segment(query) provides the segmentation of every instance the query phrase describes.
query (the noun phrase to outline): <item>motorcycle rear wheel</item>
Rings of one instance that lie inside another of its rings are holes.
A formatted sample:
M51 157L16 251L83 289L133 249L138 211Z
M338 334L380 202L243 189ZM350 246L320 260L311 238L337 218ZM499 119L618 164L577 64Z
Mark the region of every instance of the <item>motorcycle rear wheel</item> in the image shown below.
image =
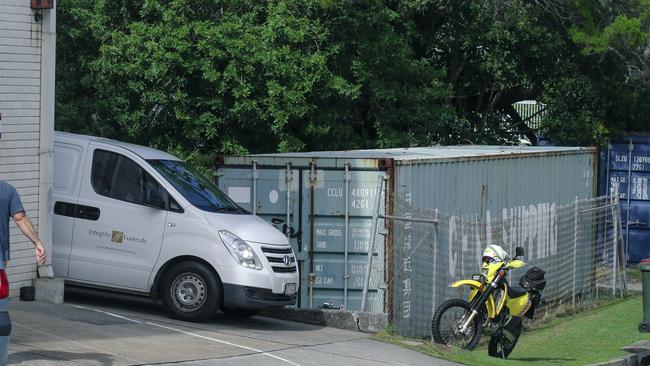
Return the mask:
M432 333L432 338L435 343L458 347L468 350L472 350L477 346L482 333L482 324L483 315L481 311L476 315L469 327L467 334L460 333L458 330L459 325L470 315L470 306L467 301L460 299L452 299L444 302L437 308L433 316L431 325Z
M509 356L514 349L518 341L519 337L521 333L521 324L519 324L519 328L513 333L514 339L511 341L506 338L501 330L497 335L491 337L488 346L488 352L489 356L494 357L505 359Z

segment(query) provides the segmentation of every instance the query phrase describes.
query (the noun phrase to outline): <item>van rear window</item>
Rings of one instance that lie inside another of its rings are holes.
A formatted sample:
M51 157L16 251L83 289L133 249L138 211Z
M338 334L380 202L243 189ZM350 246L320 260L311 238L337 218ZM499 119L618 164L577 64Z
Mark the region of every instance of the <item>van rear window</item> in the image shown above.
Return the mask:
M183 161L165 160L148 160L149 163L181 194L194 206L202 210L209 212L239 214L248 214L248 212L240 207L225 194L218 187L189 164Z

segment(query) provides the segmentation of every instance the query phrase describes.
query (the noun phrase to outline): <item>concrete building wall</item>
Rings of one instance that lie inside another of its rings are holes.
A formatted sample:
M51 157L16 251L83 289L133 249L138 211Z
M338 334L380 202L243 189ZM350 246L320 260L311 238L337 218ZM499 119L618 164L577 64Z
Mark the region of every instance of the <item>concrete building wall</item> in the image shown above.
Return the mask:
M0 5L0 132L0 178L14 185L20 194L24 207L38 230L49 256L51 252L51 202L50 197L52 138L54 120L55 9L42 10L43 19L36 22L29 0L1 0ZM36 262L33 246L12 222L10 236L12 253L7 271L10 282L11 295L16 296L21 286L30 285L36 276Z

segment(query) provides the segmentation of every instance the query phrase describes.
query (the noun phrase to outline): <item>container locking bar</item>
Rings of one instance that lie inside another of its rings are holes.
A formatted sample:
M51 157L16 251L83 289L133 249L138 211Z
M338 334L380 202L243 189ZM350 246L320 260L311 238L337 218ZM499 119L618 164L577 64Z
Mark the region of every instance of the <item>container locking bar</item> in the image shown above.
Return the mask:
M345 184L345 230L344 253L344 291L343 302L344 310L348 308L348 295L349 277L350 279L349 270L349 252L349 194L349 190L351 178L350 169L350 163L346 161L345 166L344 178Z
M252 208L252 214L256 216L257 210L257 182L258 178L257 163L253 161L252 166L252 189L253 193Z

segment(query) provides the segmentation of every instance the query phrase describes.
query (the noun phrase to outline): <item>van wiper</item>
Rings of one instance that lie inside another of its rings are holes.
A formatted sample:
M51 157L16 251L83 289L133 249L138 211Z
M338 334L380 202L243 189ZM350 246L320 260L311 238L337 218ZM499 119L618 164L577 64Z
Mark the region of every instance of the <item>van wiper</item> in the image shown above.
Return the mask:
M243 213L242 210L236 207L220 207L222 208L218 208L213 212L218 213L223 213L230 212Z

